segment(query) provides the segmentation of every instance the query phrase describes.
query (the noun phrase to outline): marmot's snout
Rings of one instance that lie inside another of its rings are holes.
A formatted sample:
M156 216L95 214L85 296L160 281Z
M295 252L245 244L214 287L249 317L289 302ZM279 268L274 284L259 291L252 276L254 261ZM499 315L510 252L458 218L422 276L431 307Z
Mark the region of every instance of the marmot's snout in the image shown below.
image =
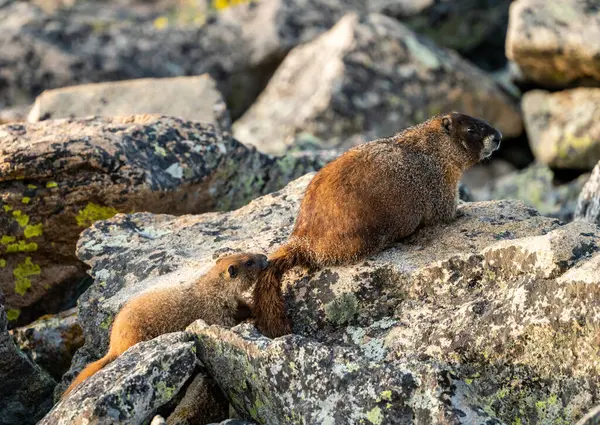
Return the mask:
M502 134L499 130L495 129L496 130L495 133L493 140L493 141L495 145L494 151L499 149L501 142L502 138Z
M261 270L263 270L267 269L268 265L269 265L268 258L266 255L260 255L259 258L259 266Z

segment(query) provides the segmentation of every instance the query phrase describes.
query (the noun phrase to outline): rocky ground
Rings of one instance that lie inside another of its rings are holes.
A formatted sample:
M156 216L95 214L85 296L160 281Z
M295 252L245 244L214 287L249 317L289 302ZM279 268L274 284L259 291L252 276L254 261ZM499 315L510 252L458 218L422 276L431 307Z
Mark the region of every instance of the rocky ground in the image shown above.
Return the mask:
M373 0L159 0L148 2L133 0L0 0L0 352L0 424L334 424L597 424L600 420L598 347L600 263L600 7L595 1L497 0ZM311 174L344 150L452 109L485 118L505 135L499 152L464 175L459 218L452 224L424 229L391 249L355 265L289 274L283 286L294 334L270 341L248 323L227 330L197 322L187 330L137 345L63 401L58 399L77 371L106 352L111 324L121 305L142 290L197 278L224 252L247 250L268 254L285 241Z

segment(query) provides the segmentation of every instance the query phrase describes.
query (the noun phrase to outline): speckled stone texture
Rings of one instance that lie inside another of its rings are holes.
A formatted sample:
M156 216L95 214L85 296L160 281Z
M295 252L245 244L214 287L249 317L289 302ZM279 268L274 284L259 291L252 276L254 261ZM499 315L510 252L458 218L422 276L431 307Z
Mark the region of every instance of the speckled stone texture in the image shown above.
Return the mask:
M287 56L255 103L233 126L235 136L244 143L253 145L263 152L282 153L299 137L306 133L320 140L321 146L338 147L352 138L364 141L391 135L403 128L423 121L433 115L455 110L485 119L498 128L506 138L517 136L522 132L522 122L516 106L511 98L502 92L490 77L451 51L437 46L427 38L419 36L397 21L384 15L372 14L362 16L352 13L345 16L329 31L313 41L296 48Z
M0 288L6 293L6 307L12 311L12 319L19 315L19 310L40 302L50 305L53 298L60 298L84 273L84 266L74 256L75 245L80 232L96 220L110 217L119 212L147 211L177 215L235 208L262 194L279 189L292 179L319 168L322 164L320 159L308 156L271 157L244 146L225 132L219 132L211 125L163 116L137 115L128 117L51 120L33 124L11 124L0 126Z
M17 424L30 425L36 424L52 407L52 391L56 383L47 373L29 359L24 353L20 351L7 330L7 320L3 295L0 290L0 420L0 425L13 425Z
M100 425L126 424L135 425L146 423L152 418L155 411L172 399L192 376L197 362L194 350L194 344L189 335L180 332L163 335L150 341L140 343L132 347L110 364L85 381L64 400L55 405L38 425L69 425L73 424Z
M600 88L579 88L552 93L540 90L527 91L522 100L522 106L527 134L529 138L529 143L537 161L546 164L551 167L586 170L591 170L600 159Z
M508 58L516 62L527 77L538 84L551 87L564 87L570 84L592 79L600 82L600 6L596 0L562 0L558 1L538 0L518 0L511 3L508 32L506 42L506 53Z
M489 180L474 196L475 200L512 199L520 200L533 207L543 215L557 218L566 223L572 221L576 210L581 191L589 177L589 173L583 174L570 182L559 185L554 183L555 174L546 164L535 163L522 170L516 171L499 178Z
M392 248L352 266L330 267L310 273L298 269L290 273L283 283L294 335L272 340L262 337L247 323L231 330L194 326L199 342L197 352L242 418L267 423L296 423L307 417L309 423L347 423L353 419L380 424L396 423L399 417L410 423L492 424L497 423L572 423L599 401L595 389L600 382L600 364L597 357L598 298L595 289L600 282L600 230L596 225L581 221L563 225L556 219L539 216L536 210L517 201L463 203L455 223L423 229ZM302 194L312 175L306 175L280 191L262 197L235 211L178 217L148 214L119 215L86 229L78 243L78 257L88 264L95 283L79 301L80 317L87 343L76 355L71 372L64 377L61 389L84 364L103 355L108 343L108 331L117 311L131 296L146 288L189 281L205 272L221 252L244 250L267 253L276 249L289 235Z
M600 226L600 160L595 167L589 179L585 184L579 197L575 214L575 219L583 219L596 224Z
M76 350L82 346L84 342L82 330L77 321L77 308L73 308L55 315L47 315L23 327L13 329L12 334L17 344L28 357L52 376L55 380L59 381L64 373L69 369L72 357Z

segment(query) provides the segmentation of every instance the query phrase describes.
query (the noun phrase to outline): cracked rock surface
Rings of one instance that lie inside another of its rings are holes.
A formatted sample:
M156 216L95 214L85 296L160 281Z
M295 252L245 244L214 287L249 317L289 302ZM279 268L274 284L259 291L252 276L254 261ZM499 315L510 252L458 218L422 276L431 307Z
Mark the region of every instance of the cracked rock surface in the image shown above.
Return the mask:
M250 323L227 330L198 322L188 329L196 336L196 353L243 419L264 423L296 423L307 417L309 423L347 423L352 420L378 424L417 423L493 424L498 423L573 423L599 401L596 389L600 381L600 365L597 354L598 300L596 287L600 282L600 228L583 220L563 225L518 201L495 201L461 204L456 222L423 229L392 248L352 266L330 267L310 273L295 269L284 279L284 292L294 334L273 340L262 337ZM145 213L116 216L86 229L78 243L78 257L89 265L95 282L79 301L80 318L86 339L60 389L88 362L105 354L110 326L119 308L131 297L145 288L189 281L205 272L220 253L242 250L269 253L287 239L305 187L313 176L309 174L235 211L178 217Z

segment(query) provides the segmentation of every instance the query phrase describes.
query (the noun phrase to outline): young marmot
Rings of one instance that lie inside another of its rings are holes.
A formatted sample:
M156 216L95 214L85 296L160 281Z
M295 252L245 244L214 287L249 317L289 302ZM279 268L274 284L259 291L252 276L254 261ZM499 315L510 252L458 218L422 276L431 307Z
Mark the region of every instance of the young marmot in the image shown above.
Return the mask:
M271 338L291 332L280 287L283 274L297 265L312 269L329 265L350 264L382 250L414 232L419 227L453 220L457 211L458 185L464 171L496 150L500 145L501 133L486 122L463 114L453 113L434 117L425 122L406 129L391 137L372 141L351 149L321 169L307 187L293 231L287 242L270 256L268 268L262 274L254 290L254 313L258 329Z
M102 358L84 368L63 394L63 398L88 377L94 374L135 344L152 339L160 335L183 330L197 319L202 319L208 324L216 324L227 327L232 327L251 316L251 307L241 298L241 294L252 286L257 280L260 272L267 268L267 256L260 254L242 253L223 257L217 260L214 267L192 284L180 287L156 289L142 294L125 304L116 317L112 327L108 353Z

